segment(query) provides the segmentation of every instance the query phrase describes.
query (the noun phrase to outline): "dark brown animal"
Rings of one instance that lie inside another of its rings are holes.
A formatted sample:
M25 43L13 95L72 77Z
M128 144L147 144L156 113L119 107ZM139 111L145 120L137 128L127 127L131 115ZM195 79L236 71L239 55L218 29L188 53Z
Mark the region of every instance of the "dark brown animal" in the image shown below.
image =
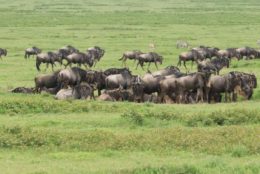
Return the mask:
M59 89L59 87L57 78L60 71L57 71L51 74L43 74L36 77L35 76L34 82L35 80L35 86L36 92L41 92L44 88L48 88L47 89L53 88L57 90Z
M58 52L46 52L48 53L43 53L37 54L36 59L36 67L38 71L40 71L40 67L41 63L46 63L46 70L49 66L50 63L52 67L52 71L55 65L55 62L59 62L61 66L62 62L62 57L60 53Z
M7 56L7 50L2 48L0 48L0 57L2 60L2 56Z
M76 64L80 67L83 64L86 68L91 67L93 66L94 62L94 55L90 52L86 53L82 53L81 52L77 53L73 53L69 55L64 59L67 60L67 65L66 63L65 67L70 66L70 68L72 64Z
M137 69L139 65L140 65L143 70L144 70L143 65L144 67L144 63L148 63L148 65L147 69L149 70L151 62L152 63L153 62L158 70L157 62L158 63L162 64L163 58L162 56L154 52L151 52L147 53L138 55L138 59L137 57L138 62L136 66L136 70Z
M88 48L87 51L88 52L89 52L94 55L94 68L96 64L96 63L101 60L101 59L104 55L105 54L105 50L97 46L93 46L95 47Z
M125 51L127 52L123 53L123 56L118 60L121 61L122 61L122 66L124 64L126 67L126 63L127 59L136 61L137 60L139 55L144 53L139 50L135 50L133 51Z

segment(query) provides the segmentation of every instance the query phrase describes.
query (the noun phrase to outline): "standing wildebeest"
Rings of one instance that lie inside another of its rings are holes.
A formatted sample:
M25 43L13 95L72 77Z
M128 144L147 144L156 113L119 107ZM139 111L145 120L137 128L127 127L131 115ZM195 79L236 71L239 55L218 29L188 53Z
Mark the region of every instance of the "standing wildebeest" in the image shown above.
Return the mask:
M217 75L215 76L211 76L208 82L207 87L207 94L208 102L210 102L211 96L216 93L225 93L225 101L233 101L234 97L233 95L231 100L231 95L235 94L234 93L236 88L241 85L241 81L240 77L237 76L232 72L222 76Z
M2 48L0 48L0 58L2 59L1 55L2 56L7 56L7 50Z
M126 61L127 59L136 61L137 60L139 55L144 53L139 50L135 50L133 51L127 51L124 53L123 54L122 58L118 59L121 61L122 61L122 66L124 64L126 67Z
M87 52L91 52L94 56L94 68L96 64L99 60L100 62L100 59L104 56L105 50L97 46L93 46L95 47L88 48L87 51Z
M33 56L41 53L41 49L38 48L34 46L31 48L27 48L25 51L24 59L25 58L29 58L31 54L32 56L33 54Z
M132 75L130 71L128 70L123 71L121 74L116 74L107 76L105 80L106 82L106 89L115 89L120 87L121 86L122 86L124 90L125 89L129 88L132 84Z
M66 68L69 64L70 67L72 63L77 64L79 66L81 66L83 64L86 68L88 67L92 67L94 63L94 55L90 52L86 53L82 53L81 52L77 53L73 53L69 55L65 58L67 60L67 64L65 66Z
M191 68L193 65L194 61L201 60L203 60L204 59L199 52L195 50L190 50L192 51L181 53L179 56L179 61L177 66L181 66L181 62L183 62L185 69L187 69L186 65L186 61L192 61Z
M243 59L243 57L246 57L246 59L252 58L253 56L253 58L257 57L257 52L254 48L246 47L242 47L244 48L240 48L236 49L237 54L238 56L238 60Z
M58 52L46 52L48 53L43 53L37 54L36 59L36 67L38 71L40 71L40 67L41 63L47 63L46 68L47 69L49 65L50 63L52 67L52 71L55 64L55 62L59 62L61 66L62 62L62 57L60 53Z
M207 60L201 61L203 62L198 62L198 72L210 71L215 73L219 74L219 71L224 67L225 67L229 68L229 64L230 62L228 58L216 58L209 61Z
M139 75L138 75L133 78L132 87L133 97L133 101L138 102L144 102L144 85L143 81Z
M217 57L220 58L229 58L231 61L231 58L235 58L234 57L238 59L239 59L239 56L236 50L238 48L229 48L225 50L219 50L217 54Z
M87 72L84 70L77 67L72 67L74 68L65 69L61 70L58 74L58 81L60 88L67 88L69 86L74 87L72 86L78 85L82 82L86 82L87 80Z
M87 71L87 81L88 83L93 85L97 87L96 88L98 91L98 95L101 95L101 90L105 89L106 87L105 80L107 76L101 71L97 71L91 70L89 71Z
M35 80L35 86L36 92L41 92L44 88L48 89L53 88L58 90L59 88L58 82L57 78L60 71L57 71L51 74L42 74L36 77L35 76L34 82Z
M163 80L163 76L154 76L150 73L147 73L143 76L142 81L143 79L144 88L144 90L143 88L145 94L151 94L157 92L158 94L159 90L159 83L162 78Z
M151 62L154 62L155 65L158 70L157 62L160 62L158 63L162 64L163 58L162 56L154 52L148 52L150 53L146 53L138 55L138 59L137 57L138 62L136 68L137 70L139 64L143 70L144 63L147 63L148 61L148 68L146 69L149 69Z

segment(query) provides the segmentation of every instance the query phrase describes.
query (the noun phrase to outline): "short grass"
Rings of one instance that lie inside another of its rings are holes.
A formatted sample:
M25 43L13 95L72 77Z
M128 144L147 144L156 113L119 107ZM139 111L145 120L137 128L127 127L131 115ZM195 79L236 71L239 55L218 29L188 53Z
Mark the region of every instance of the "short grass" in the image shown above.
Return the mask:
M259 126L260 118L260 88L255 89L252 101L246 101L242 99L237 103L182 105L159 105L147 103L141 104L124 102L74 101L56 101L49 94L35 95L11 94L9 90L18 86L34 86L33 78L40 73L36 71L34 58L27 60L23 59L24 49L36 45L45 51L55 50L69 43L83 51L94 45L98 45L106 49L106 53L95 69L99 70L111 67L121 67L121 62L117 61L125 50L139 49L149 51L148 45L153 41L156 45L156 51L164 56L164 62L160 68L170 65L176 65L178 60L178 54L186 49L177 50L175 44L180 39L189 41L194 46L202 45L215 46L220 48L250 46L259 47L256 42L260 37L260 2L256 0L205 1L199 0L152 0L148 1L132 0L120 1L112 0L88 1L78 0L48 0L39 2L35 0L22 1L14 0L9 2L0 0L0 46L8 49L8 56L3 58L0 62L0 172L5 173L28 173L32 174L59 173L237 173L249 173L256 174L260 172L259 160L260 146L259 138L260 132ZM232 60L231 69L224 69L222 73L235 70L256 74L260 81L260 60L241 61ZM135 70L133 62L128 61L128 65L134 73L145 74L141 69ZM43 68L42 73L52 72ZM190 71L196 71L194 66Z

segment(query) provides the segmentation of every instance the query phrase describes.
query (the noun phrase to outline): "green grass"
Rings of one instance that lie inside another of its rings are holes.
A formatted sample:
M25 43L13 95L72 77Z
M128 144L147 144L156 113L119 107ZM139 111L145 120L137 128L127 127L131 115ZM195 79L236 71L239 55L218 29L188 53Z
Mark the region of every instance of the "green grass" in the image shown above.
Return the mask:
M96 70L122 66L118 60L126 50L139 49L143 51L149 51L148 45L153 41L156 45L156 51L164 56L164 63L159 68L177 64L178 55L186 49L177 50L175 45L177 40L181 39L189 41L193 46L203 45L216 46L220 48L249 46L258 47L256 42L260 37L260 2L256 0L205 1L199 0L153 0L149 1L131 0L122 1L110 0L89 1L79 0L46 0L41 2L34 0L22 1L14 0L9 2L0 0L0 47L8 48L8 56L3 58L0 62L0 171L5 174L14 173L44 174L49 173L152 173L249 173L256 174L260 172L260 144L259 139L260 131L259 127L260 117L260 88L255 89L252 101L244 101L241 97L238 103L205 104L187 105L178 104L174 105L141 104L124 102L76 101L57 101L49 94L35 95L12 94L8 91L14 87L23 86L30 87L34 85L34 77L39 74L36 70L34 57L26 61L23 57L25 48L35 45L46 51L55 50L69 43L83 51L92 46L96 45L100 46L106 50L105 55L95 68ZM260 60L240 61L232 60L231 69L225 69L220 73L226 73L233 70L254 73L260 81ZM133 62L127 61L128 65L134 73L145 74L141 69L135 70ZM40 73L47 73L52 71L48 70Z

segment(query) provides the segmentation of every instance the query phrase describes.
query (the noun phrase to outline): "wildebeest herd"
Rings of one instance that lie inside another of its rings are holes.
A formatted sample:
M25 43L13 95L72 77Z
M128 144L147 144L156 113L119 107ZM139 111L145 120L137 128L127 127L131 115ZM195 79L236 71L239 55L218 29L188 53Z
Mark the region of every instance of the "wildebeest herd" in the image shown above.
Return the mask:
M254 88L258 87L256 75L247 73L235 71L223 75L219 75L220 70L224 67L229 67L232 58L243 59L251 59L260 57L260 51L249 47L237 48L230 48L223 50L213 47L209 47L201 46L190 50L179 55L179 61L177 66L168 66L158 71L157 63L162 64L163 60L162 56L155 52L144 53L138 50L124 52L120 60L124 66L127 59L137 61L136 68L140 65L143 69L144 64L148 62L148 72L142 76L133 74L128 68L111 68L101 71L91 70L90 68L96 64L104 56L105 50L97 46L92 47L86 50L86 52L81 52L72 46L68 45L56 51L43 53L40 48L34 47L25 50L25 58L29 58L32 55L36 55L36 67L39 72L41 63L46 63L47 68L51 64L53 69L56 61L66 68L54 72L50 74L43 74L35 77L35 88L27 88L19 87L13 90L13 92L30 93L40 93L44 91L54 95L56 99L97 99L107 101L120 101L143 102L166 103L194 103L203 102L214 103L223 101L228 102L237 101L237 96L240 95L248 100L252 97ZM186 69L186 61L197 62L197 72L189 73L180 71L178 67L183 63ZM151 73L149 69L151 63L155 64L157 71ZM0 55L6 55L7 51L0 48ZM86 69L80 69L81 65L85 65ZM97 96L93 95L97 90ZM76 63L77 67L71 65ZM221 98L224 93L224 99Z

